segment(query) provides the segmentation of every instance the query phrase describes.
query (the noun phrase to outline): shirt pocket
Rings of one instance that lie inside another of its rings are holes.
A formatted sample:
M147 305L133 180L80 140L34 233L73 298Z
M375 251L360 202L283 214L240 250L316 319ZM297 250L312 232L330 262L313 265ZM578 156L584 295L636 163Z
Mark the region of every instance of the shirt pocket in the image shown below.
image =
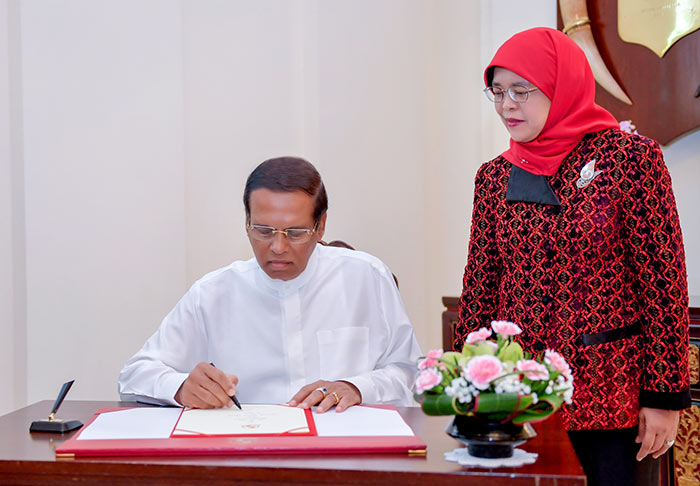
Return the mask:
M320 365L321 379L332 380L346 378L369 371L369 337L370 333L368 327L342 327L334 329L317 331L317 337L319 349Z

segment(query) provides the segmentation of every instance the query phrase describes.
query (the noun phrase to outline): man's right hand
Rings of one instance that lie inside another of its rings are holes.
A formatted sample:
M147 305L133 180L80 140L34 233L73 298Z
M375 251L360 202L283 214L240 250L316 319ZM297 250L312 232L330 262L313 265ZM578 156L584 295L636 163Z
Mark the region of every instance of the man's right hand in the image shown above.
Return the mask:
M192 371L180 387L174 397L177 402L186 407L208 409L208 408L233 407L233 402L231 398L235 393L238 380L237 376L227 374L208 363L200 362Z

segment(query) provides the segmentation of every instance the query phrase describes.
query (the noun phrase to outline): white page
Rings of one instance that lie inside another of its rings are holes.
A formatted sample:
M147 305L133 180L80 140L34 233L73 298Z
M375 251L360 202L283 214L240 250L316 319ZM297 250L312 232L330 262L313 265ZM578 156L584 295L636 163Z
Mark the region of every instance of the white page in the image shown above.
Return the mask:
M167 407L147 408L136 408L102 413L88 426L80 434L77 440L132 439L142 439L169 438L181 413L182 408L171 408Z
M322 414L314 413L313 417L317 428L318 436L414 436L413 430L405 422L396 410L378 408L363 406L354 406L338 414L334 408Z
M206 409L185 409L173 433L173 437L181 436L204 435L210 436L274 434L306 434L310 432L304 409L282 405L256 404L244 404L240 410L234 407L230 408Z

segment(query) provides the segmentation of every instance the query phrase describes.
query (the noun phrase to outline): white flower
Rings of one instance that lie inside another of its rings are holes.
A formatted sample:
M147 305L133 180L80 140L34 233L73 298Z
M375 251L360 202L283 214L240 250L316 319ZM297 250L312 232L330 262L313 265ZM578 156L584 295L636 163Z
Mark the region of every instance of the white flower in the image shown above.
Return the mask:
M472 391L473 387L471 387L465 379L461 377L459 377L452 380L451 385L445 388L445 392L448 396L457 397L458 401L462 403L471 403L475 395Z

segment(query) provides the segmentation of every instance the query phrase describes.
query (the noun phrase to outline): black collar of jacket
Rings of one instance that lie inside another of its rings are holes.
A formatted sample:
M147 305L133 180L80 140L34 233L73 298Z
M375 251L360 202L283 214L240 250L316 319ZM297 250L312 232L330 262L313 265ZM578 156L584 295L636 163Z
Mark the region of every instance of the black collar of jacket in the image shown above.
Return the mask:
M506 200L510 202L520 201L531 202L556 206L561 206L560 201L548 183L546 176L532 174L512 164L509 177L506 195Z

